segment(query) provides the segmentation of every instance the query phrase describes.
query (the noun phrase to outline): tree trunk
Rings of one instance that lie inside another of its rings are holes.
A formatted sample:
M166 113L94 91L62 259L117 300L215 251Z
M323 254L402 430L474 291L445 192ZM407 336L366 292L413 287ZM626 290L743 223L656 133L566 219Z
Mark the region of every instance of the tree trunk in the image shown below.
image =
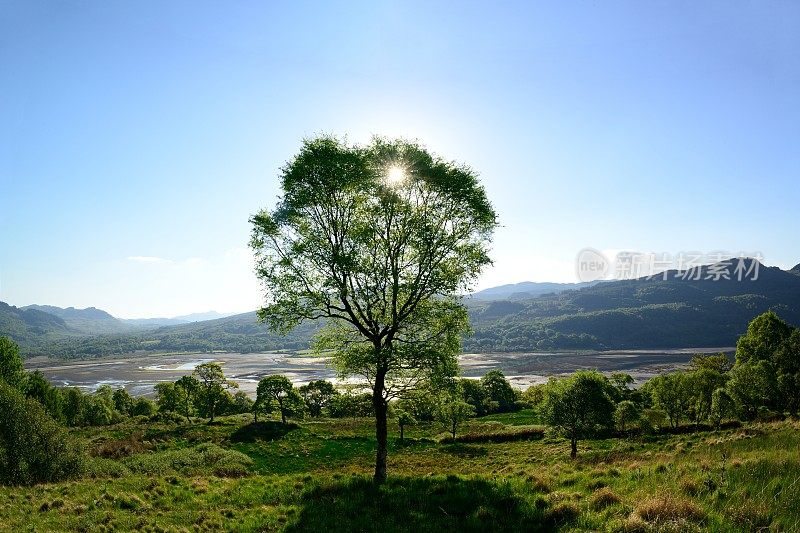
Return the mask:
M285 412L282 408L281 410L281 413L282 423L285 425L287 422L285 414Z
M402 424L401 423L399 427L400 429L400 442L403 443L404 443L404 425Z
M453 442L455 442L457 426L457 422L453 422L452 427L452 436Z
M374 475L374 483L379 485L385 482L387 477L387 406L383 396L383 392L385 384L385 372L379 372L376 379L373 391L373 406L375 411L376 427L376 439L377 443L375 468Z
M577 456L577 440L574 436L571 439L571 456L570 454L571 459L575 459Z

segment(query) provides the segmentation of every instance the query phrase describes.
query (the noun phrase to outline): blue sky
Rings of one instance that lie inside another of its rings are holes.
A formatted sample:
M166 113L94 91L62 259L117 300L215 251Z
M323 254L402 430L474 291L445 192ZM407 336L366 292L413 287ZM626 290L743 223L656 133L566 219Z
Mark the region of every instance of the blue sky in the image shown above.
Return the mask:
M248 250L248 217L278 196L278 168L297 151L301 138L326 131L364 142L373 134L415 137L443 156L468 163L479 172L503 224L493 244L495 265L481 278L480 287L520 281L574 281L574 256L587 245L601 250L762 252L767 264L789 267L800 262L798 205L800 193L800 3L787 1L737 2L347 2L0 2L0 300L16 305L98 306L122 317L167 316L207 310L246 311L261 301Z

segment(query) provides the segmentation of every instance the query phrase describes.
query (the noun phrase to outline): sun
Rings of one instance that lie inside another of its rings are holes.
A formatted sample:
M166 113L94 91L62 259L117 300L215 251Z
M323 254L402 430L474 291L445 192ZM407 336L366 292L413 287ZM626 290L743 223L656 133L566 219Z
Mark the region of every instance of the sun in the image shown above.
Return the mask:
M404 169L396 165L391 165L387 170L386 176L386 180L389 185L396 186L402 183L406 178L406 174Z

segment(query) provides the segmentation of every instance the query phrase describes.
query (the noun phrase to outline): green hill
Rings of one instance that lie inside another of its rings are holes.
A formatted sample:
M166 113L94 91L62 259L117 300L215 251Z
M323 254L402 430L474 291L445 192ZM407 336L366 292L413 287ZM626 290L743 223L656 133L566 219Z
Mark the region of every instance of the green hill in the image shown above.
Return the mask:
M468 349L486 351L513 351L559 349L598 349L712 347L732 346L752 317L769 309L775 310L791 322L800 321L800 277L777 268L760 266L757 280L720 279L715 281L708 266L683 280L674 270L666 278L629 280L603 283L590 287L522 301L471 302L471 316L475 334L466 342Z
M53 340L75 334L67 325L63 319L52 314L35 309L23 309L0 302L0 335L8 336L29 350L35 350Z
M772 308L789 322L800 323L800 277L795 272L759 265L758 279L713 279L713 267L704 267L688 276L677 276L674 270L666 278L613 281L536 297L493 300L465 298L475 334L464 340L467 351L503 351L635 349L732 346L754 316ZM97 356L138 351L211 351L218 350L242 352L307 348L318 324L305 324L286 336L270 333L265 325L257 323L254 312L213 320L112 334L88 336L89 327L79 327L74 318L62 318L33 309L21 310L4 304L0 311L0 333L9 335L22 345L26 354L46 354L67 357ZM17 316L32 312L27 322ZM745 267L755 266L748 261Z
M84 309L77 309L73 307L63 308L47 305L31 305L20 308L26 310L35 310L54 315L62 319L69 329L82 334L91 335L132 332L138 328L134 326L114 317L105 311L92 307Z

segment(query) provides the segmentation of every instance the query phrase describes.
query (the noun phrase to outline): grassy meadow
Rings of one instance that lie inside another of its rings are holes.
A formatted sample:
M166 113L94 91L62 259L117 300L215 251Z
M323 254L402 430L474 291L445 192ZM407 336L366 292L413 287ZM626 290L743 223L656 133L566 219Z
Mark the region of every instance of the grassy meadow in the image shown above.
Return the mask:
M378 489L371 481L375 447L372 419L313 419L282 424L271 419L254 425L248 415L229 416L209 426L205 421L161 422L133 418L115 426L74 429L90 455L84 477L78 480L24 487L0 487L0 531L220 531L487 531L797 531L800 527L800 423L793 421L751 424L722 430L693 432L688 427L671 434L581 441L577 460L569 460L569 443L537 426L535 411L526 411L473 419L464 425L455 443L447 440L440 425L423 423L408 427L402 444L395 424L390 435L389 481Z

